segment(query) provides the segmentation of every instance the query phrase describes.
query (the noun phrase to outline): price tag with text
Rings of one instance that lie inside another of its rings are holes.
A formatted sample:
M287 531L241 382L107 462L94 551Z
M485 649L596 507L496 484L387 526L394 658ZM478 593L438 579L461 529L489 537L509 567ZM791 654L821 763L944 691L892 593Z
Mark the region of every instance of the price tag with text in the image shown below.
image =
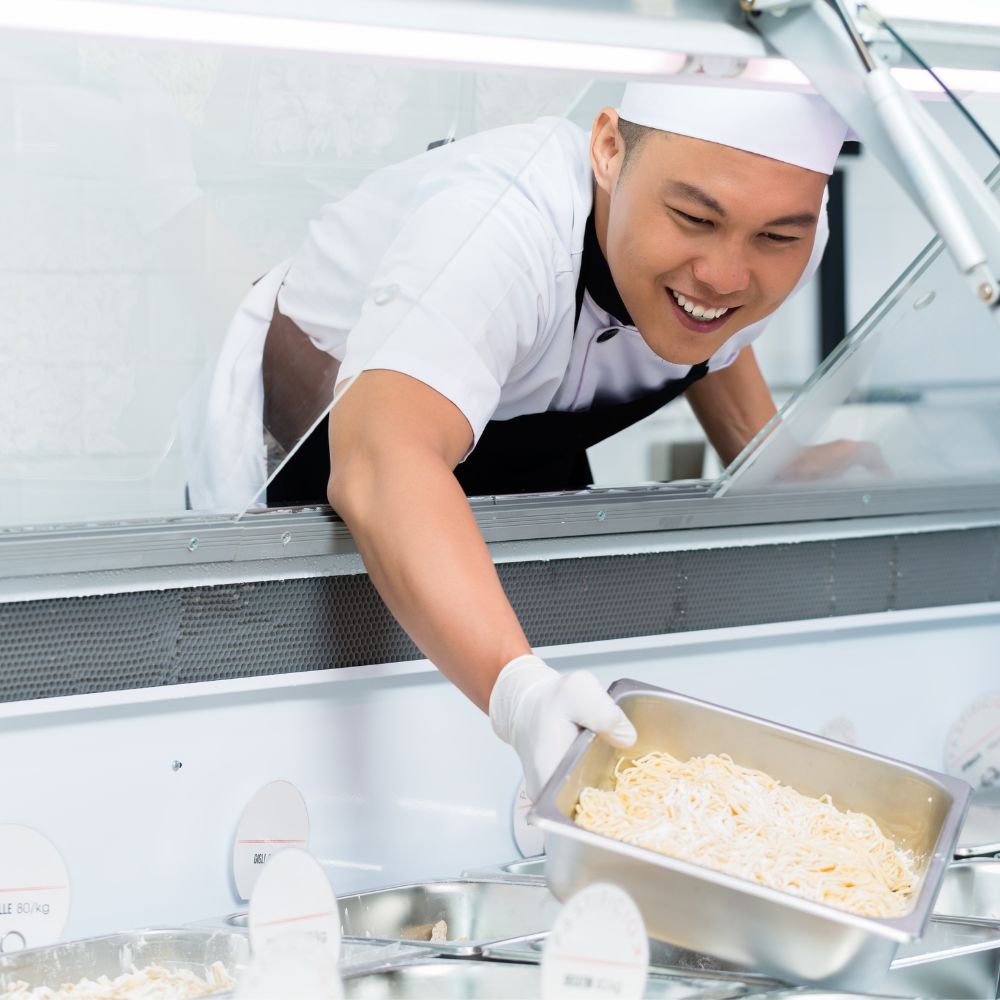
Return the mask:
M570 1000L576 998L619 1000L639 1000L643 997L649 966L649 943L643 919L635 903L627 893L612 884L598 883L579 891L563 906L545 943L542 962L542 1000Z
M66 866L56 847L39 832L24 826L9 824L0 826L0 954L58 942L69 914L70 886Z
M308 946L318 953L322 952L335 968L340 954L340 912L335 895L323 867L308 851L293 847L275 854L264 867L251 896L247 919L251 946L256 956L278 956L288 951L292 939L311 941ZM320 946L318 950L313 946L317 941ZM293 947L308 947L302 943Z
M289 847L307 847L309 835L309 818L306 803L298 789L288 781L278 780L267 784L256 793L245 808L238 825L233 854L233 872L237 891L242 899L249 900L258 877L272 855Z

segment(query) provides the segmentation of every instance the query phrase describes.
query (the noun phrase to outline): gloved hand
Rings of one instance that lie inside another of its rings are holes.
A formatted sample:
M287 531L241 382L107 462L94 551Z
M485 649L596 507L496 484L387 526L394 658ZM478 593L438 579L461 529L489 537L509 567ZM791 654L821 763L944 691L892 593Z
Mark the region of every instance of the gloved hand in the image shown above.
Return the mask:
M489 713L494 732L517 751L524 771L526 795L534 801L582 727L591 729L613 746L625 748L636 742L636 732L632 724L592 674L581 670L561 676L536 656L527 654L514 659L503 668L494 684L489 703Z

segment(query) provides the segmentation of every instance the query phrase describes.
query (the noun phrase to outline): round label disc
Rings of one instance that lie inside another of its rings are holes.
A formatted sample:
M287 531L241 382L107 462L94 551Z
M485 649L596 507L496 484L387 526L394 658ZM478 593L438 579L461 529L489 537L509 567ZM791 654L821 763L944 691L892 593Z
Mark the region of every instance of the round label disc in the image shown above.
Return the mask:
M265 865L273 854L290 847L307 847L309 835L309 814L304 798L295 786L288 781L278 780L266 785L257 792L246 806L238 824L233 854L233 872L237 891L243 900L250 898L257 880Z
M335 963L339 955L341 940L341 924L336 896L321 865L308 851L298 848L289 848L271 856L257 880L248 910L248 926L251 944L255 952L268 950L275 940L288 936L303 936L318 940Z
M984 788L1000 785L1000 691L978 697L959 717L950 730L945 751L945 764L948 772L969 782L975 788Z
M0 825L0 954L58 942L69 914L70 886L67 868L59 852L51 842L39 832L23 825Z
M542 962L542 997L546 1000L568 1000L572 998L605 998L617 1000L639 1000L644 994L649 962L649 943L642 917L632 898L618 886L597 882L578 892L563 906L545 943Z

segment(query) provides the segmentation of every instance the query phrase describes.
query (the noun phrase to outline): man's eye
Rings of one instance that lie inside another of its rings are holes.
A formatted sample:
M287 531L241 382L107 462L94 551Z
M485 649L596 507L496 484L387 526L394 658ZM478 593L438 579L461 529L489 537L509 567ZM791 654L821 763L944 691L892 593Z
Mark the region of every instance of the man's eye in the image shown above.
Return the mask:
M763 233L764 238L771 242L775 243L784 244L796 242L800 237L796 237L773 233Z
M697 225L712 225L712 221L702 218L694 216L673 207L672 211L687 222Z

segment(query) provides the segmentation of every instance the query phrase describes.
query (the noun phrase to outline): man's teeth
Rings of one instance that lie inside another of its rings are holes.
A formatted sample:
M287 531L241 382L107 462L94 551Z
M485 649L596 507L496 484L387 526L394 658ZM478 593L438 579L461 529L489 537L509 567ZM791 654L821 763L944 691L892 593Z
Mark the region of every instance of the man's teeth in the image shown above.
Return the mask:
M729 307L721 307L717 309L707 308L688 302L683 295L671 289L671 292L678 304L690 315L696 318L706 321L713 320L721 317L727 312Z

